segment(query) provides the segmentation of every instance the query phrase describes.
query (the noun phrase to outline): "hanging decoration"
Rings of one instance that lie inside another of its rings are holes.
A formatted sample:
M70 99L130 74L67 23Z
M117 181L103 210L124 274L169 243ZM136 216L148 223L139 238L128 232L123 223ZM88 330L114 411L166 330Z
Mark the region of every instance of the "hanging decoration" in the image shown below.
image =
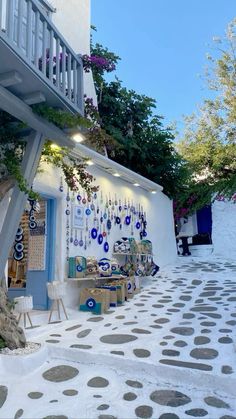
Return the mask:
M20 261L24 258L24 254L23 235L23 228L20 226L17 231L15 238L15 242L14 249L13 257L16 261Z
M37 228L37 224L35 216L35 213L37 209L37 205L36 201L28 198L29 206L30 204L29 217L29 229L32 230L36 229Z
M147 229L147 220L146 213L140 203L136 203L128 197L122 199L116 194L112 195L110 191L105 196L102 190L98 193L95 192L92 196L86 195L83 191L76 194L73 192L71 198L68 190L66 197L66 206L65 210L66 220L66 241L67 257L69 257L70 249L70 245L77 247L78 246L87 251L90 247L95 239L99 245L103 245L103 250L106 254L109 250L109 244L108 239L113 229L125 230L130 236L134 236L138 233L141 239L146 238L148 234ZM31 228L37 226L35 218L30 218ZM30 217L34 217L34 203L31 204Z

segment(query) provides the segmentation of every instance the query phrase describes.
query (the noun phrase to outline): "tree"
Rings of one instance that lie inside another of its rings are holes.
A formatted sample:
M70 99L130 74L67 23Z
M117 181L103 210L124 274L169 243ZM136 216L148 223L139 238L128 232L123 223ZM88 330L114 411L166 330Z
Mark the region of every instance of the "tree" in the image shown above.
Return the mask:
M183 157L188 161L193 174L187 186L184 197L179 196L180 201L194 193L196 197L192 210L199 208L210 203L218 194L222 194L230 199L236 190L236 18L228 26L224 39L213 38L217 46L214 50L214 55L208 55L208 60L210 65L207 74L207 80L211 98L204 101L198 112L186 118L186 128L184 138L178 143L178 150Z
M164 192L171 197L175 196L178 189L181 188L187 175L187 171L186 165L177 152L173 144L174 134L170 128L163 128L163 118L155 114L156 104L155 100L145 95L139 94L132 90L127 89L116 77L114 81L107 82L105 77L103 68L93 67L93 73L98 100L99 122L103 131L113 141L107 141L106 146L109 157L136 172L163 186ZM104 60L113 72L120 58L99 44L95 45L91 44L91 56L102 56Z

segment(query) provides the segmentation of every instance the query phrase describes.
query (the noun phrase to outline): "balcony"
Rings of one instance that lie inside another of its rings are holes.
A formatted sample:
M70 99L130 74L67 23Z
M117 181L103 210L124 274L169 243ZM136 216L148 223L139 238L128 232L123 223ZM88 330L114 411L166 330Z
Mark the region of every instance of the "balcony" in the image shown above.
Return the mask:
M66 109L73 113L79 113L83 115L83 67L81 58L72 50L66 41L45 13L38 0L0 0L0 85L8 89L9 91L29 105L41 102L45 102L50 106Z

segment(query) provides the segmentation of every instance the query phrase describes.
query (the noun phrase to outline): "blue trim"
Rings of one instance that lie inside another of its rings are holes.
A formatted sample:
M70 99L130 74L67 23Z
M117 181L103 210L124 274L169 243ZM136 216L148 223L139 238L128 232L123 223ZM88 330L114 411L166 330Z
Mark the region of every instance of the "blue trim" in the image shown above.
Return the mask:
M57 204L57 200L54 198L49 198L48 201L48 214L47 218L48 228L48 235L49 235L47 256L48 258L48 282L52 282L54 278L55 272L55 266L56 244L56 224ZM48 309L51 305L50 299L47 296L47 307Z

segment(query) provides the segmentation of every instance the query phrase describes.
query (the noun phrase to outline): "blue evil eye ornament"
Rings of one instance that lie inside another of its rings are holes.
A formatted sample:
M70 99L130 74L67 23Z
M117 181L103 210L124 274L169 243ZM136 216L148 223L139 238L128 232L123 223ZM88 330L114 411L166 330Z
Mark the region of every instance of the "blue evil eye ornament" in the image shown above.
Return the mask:
M77 196L77 200L80 202L82 199L81 195L78 194Z
M120 216L119 218L118 215L115 219L116 224L118 224L118 226L121 222Z
M38 224L34 221L32 221L29 223L29 227L31 231L32 230L36 229L37 225Z
M147 233L144 229L143 231L142 234L143 232L143 237L146 237L147 235Z
M109 218L107 221L107 229L110 230L112 226L111 220Z
M86 305L90 310L95 309L96 305L96 301L92 298L90 298L86 301Z
M75 239L74 241L74 245L77 246L78 246L79 242L78 239Z
M15 251L19 253L22 252L23 252L24 248L24 247L23 243L19 243L21 242L17 243L14 245L14 247Z
M130 225L131 219L131 217L130 216L126 216L125 219L125 223L126 225Z
M88 207L85 211L85 212L88 217L91 213L91 211Z
M97 237L97 229L95 228L94 227L91 231L91 235L92 239L96 239Z
M104 235L100 234L98 236L98 244L101 245L103 241L103 236Z
M97 193L94 193L93 198L96 199L97 199Z
M70 210L68 209L66 209L65 213L67 214L65 215L70 215Z
M136 222L136 229L140 229L141 225L141 223L140 222Z
M77 264L76 269L78 272L82 272L83 269L81 265L78 265Z
M108 242L105 242L103 248L104 246L104 252L106 252L106 254L109 250L109 246Z
M95 205L92 203L90 206L91 210L94 211L95 209Z

